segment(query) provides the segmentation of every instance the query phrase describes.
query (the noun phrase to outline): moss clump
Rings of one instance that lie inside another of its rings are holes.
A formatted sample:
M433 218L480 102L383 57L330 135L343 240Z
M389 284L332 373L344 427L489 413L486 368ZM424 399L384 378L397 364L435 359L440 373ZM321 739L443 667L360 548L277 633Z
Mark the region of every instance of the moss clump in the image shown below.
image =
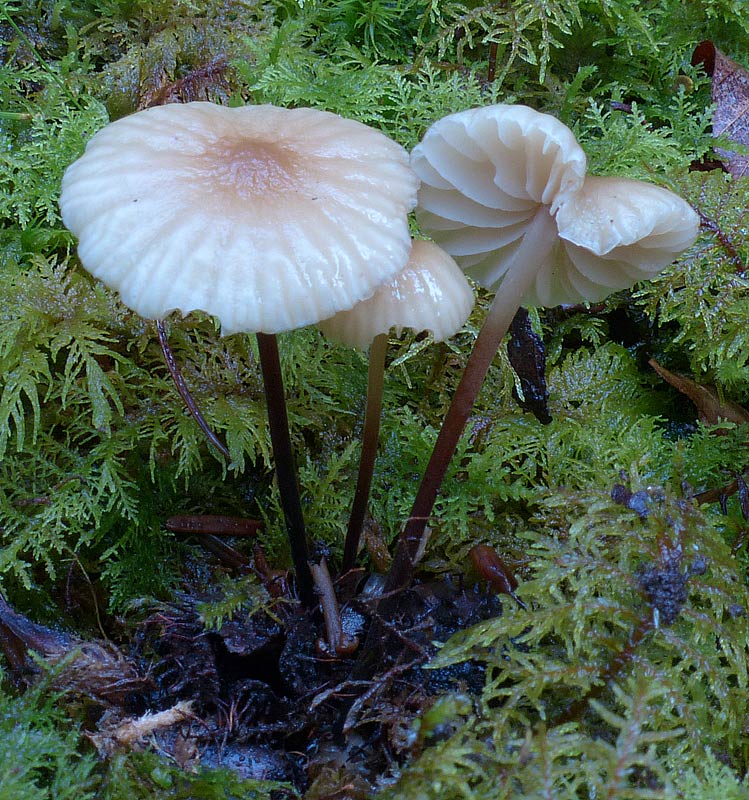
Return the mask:
M387 797L569 797L590 796L670 798L680 796L681 777L687 769L693 784L702 788L736 780L704 756L709 748L741 775L745 771L744 722L749 700L745 630L749 598L742 573L718 533L692 503L655 491L641 492L637 513L603 494L565 492L546 497L523 537L527 548L526 579L518 591L528 609L509 604L502 616L455 635L431 664L435 669L473 659L486 664L488 679L474 717L446 741L426 751L404 774Z

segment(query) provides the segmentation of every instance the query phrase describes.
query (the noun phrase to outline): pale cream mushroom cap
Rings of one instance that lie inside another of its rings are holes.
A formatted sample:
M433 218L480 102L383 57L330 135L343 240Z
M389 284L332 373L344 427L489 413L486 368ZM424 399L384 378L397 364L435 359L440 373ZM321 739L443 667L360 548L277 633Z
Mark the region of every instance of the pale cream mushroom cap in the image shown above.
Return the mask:
M649 184L624 179L585 177L586 158L570 129L554 118L526 107L501 104L454 114L435 123L412 153L412 165L422 181L417 212L421 226L482 286L497 291L509 269L523 265L536 271L530 287L521 300L526 304L547 306L584 301L595 301L658 272L697 237L699 219L689 205L675 194Z
M448 338L456 333L467 320L475 301L474 293L464 275L453 259L433 242L414 241L409 260L405 268L393 279L379 288L372 296L353 307L319 323L318 326L327 337L351 347L367 348L377 335L388 333L394 327L398 335L404 327L416 332L429 331L437 342Z
M600 285L620 288L651 277L671 262L676 254L688 248L696 240L700 218L691 206L671 191L648 183L624 178L588 176L579 192L565 199L556 213L557 228L573 261L577 262L578 270ZM584 254L593 253L601 263L597 268L584 264L592 259Z
M241 331L273 333L310 324L356 304L401 270L411 249L407 217L415 202L417 183L404 150L384 135L364 125L327 112L306 108L288 110L267 105L229 108L203 102L153 107L109 124L91 139L83 156L65 172L60 203L64 224L79 237L79 257L85 268L120 293L124 303L146 318L163 318L172 311L202 310L218 317L224 334Z

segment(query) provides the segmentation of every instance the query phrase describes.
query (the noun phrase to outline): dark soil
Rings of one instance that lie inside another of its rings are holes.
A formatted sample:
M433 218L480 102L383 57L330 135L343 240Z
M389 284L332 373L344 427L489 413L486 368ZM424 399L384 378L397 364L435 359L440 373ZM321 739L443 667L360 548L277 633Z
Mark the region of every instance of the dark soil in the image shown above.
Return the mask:
M217 631L206 630L196 607L211 596L186 591L172 602L159 604L131 629L131 638L117 646L92 643L36 625L5 604L0 611L0 639L17 681L31 681L40 669L28 655L28 648L62 666L56 684L100 709L86 718L92 738L104 755L122 746L121 731L146 713L166 712L189 700L189 715L152 732L148 741L185 768L224 766L245 778L282 780L313 797L368 797L424 745L417 721L446 693L454 694L464 710L484 685L484 669L481 663L466 663L447 669L430 669L426 666L436 647L454 632L502 612L498 596L449 577L415 586L401 595L389 619L378 616L380 578L357 572L337 585L343 628L359 645L351 655L337 656L326 645L324 620L319 610L306 613L289 596L254 615L238 612ZM429 736L450 735L450 714L429 731ZM78 653L87 652L86 670L80 669Z

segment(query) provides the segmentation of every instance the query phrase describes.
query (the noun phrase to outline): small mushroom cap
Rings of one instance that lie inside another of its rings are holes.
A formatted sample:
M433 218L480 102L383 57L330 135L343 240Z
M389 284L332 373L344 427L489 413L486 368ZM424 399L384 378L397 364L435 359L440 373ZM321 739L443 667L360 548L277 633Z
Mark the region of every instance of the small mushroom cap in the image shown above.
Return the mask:
M521 301L525 303L545 306L603 299L607 294L654 275L694 241L698 232L698 216L685 201L667 190L646 183L617 178L585 177L586 157L570 130L555 118L523 106L496 105L451 115L435 123L412 153L412 165L422 181L417 212L421 226L482 286L497 291L511 263L521 261L536 271L531 289Z
M559 234L564 240L613 261L626 259L630 264L630 276L646 278L672 261L675 254L689 247L695 240L699 224L699 217L692 207L671 191L648 183L622 178L588 176L580 190L563 201L555 215Z
M386 334L394 327L399 335L403 328L409 328L417 332L431 331L434 341L439 342L455 334L467 320L475 301L473 290L455 261L434 243L426 241L414 241L410 258L405 268L393 279L379 288L374 295L353 307L319 323L318 327L329 338L351 347L367 348L378 334Z
M65 172L60 203L64 224L79 237L79 257L85 268L120 293L124 303L146 318L162 318L174 310L201 310L219 317L224 334L240 331L276 332L308 325L356 303L403 268L411 246L406 214L413 208L418 183L403 148L372 128L330 113L307 108L288 110L267 105L229 108L203 102L149 108L108 125L91 139L83 156Z

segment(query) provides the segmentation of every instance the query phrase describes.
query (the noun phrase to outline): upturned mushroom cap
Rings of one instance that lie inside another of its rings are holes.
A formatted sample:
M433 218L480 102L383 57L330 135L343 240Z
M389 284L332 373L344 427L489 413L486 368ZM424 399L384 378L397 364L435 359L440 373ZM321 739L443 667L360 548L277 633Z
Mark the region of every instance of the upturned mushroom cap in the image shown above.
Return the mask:
M417 183L404 150L384 135L364 125L330 113L307 108L288 110L267 105L229 108L203 102L154 107L109 124L91 139L83 156L65 172L60 203L64 224L79 237L79 258L86 268L119 293L126 304L146 318L162 318L172 311L202 310L219 317L224 335L241 330L273 333L310 324L355 304L402 269L411 247L406 215L414 206Z
M682 199L665 189L626 179L585 177L586 157L570 130L555 118L526 107L502 104L453 114L435 123L412 153L412 165L422 181L417 215L422 227L481 285L497 291L510 267L522 264L536 271L531 288L522 299L524 303L548 306L585 300L594 301L659 271L697 238L699 217Z
M396 277L383 285L368 299L319 323L318 326L327 337L351 347L367 348L378 335L387 333L394 327L398 335L404 327L418 332L431 331L434 341L443 341L456 333L468 318L475 302L473 290L455 261L434 243L426 241L414 241L408 263Z

